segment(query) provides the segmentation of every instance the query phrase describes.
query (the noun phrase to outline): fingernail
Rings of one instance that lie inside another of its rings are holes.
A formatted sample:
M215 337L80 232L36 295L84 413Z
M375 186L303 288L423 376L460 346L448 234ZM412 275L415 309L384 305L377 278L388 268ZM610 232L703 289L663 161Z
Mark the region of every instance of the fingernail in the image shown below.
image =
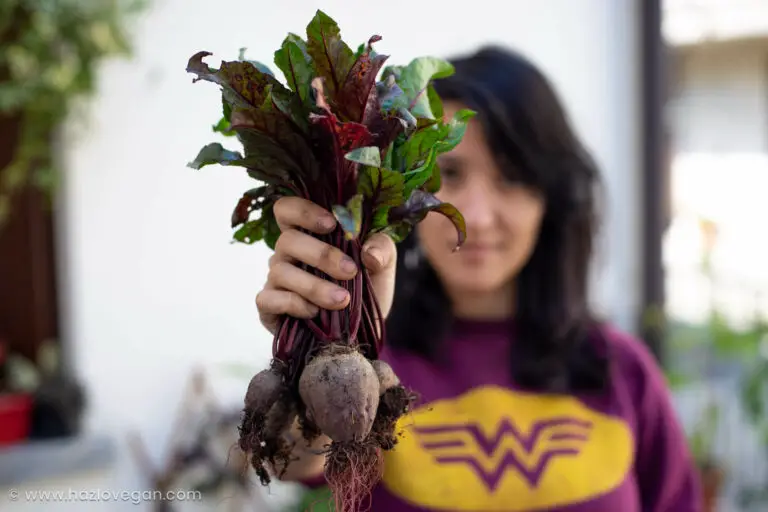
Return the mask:
M346 272L348 273L352 273L356 271L357 270L357 266L352 259L346 257L341 260L340 265L341 269Z
M335 227L336 221L334 217L328 216L323 216L318 219L318 226L322 229L329 230Z
M367 251L370 257L371 257L376 260L376 261L379 266L383 266L383 257L380 251L380 250L375 247L370 247Z
M342 302L346 299L347 295L346 291L342 289L336 289L331 293L331 297L334 302L338 303Z

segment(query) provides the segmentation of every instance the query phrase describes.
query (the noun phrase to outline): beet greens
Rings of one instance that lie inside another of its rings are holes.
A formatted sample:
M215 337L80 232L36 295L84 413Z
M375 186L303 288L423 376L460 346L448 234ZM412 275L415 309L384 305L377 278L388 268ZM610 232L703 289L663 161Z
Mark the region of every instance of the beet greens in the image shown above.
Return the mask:
M361 259L362 244L372 233L383 232L399 242L430 212L442 213L457 227L457 249L466 237L463 217L452 205L440 202L433 194L440 189L440 172L435 158L457 146L473 113L463 109L451 120L443 120L442 103L430 82L454 73L451 64L433 57L420 57L405 66L383 66L389 57L376 53L371 46L382 38L373 36L355 52L342 39L336 22L319 10L306 28L306 40L290 33L274 55L274 62L284 75L286 86L263 64L243 59L223 63L215 70L203 61L211 53L202 51L189 58L187 71L220 87L224 114L213 130L223 135L236 137L243 151L228 149L218 142L206 145L189 166L195 169L214 164L242 167L261 185L245 192L234 208L231 221L236 241L251 244L264 241L272 250L280 233L272 209L278 198L291 195L307 199L333 212L339 224L332 234L317 237L345 252L362 268L353 280L335 283L349 290L351 302L343 311L322 311L311 321L284 317L274 338L272 366L252 379L246 398L239 443L265 485L270 482L266 464L285 472L293 446L284 435L297 420L307 441L323 433L333 439L326 458L326 477L335 495L337 512L354 510L381 475L379 451L395 445L395 424L414 400L387 365L378 360L385 335L383 318ZM328 276L304 265L304 269L328 280Z

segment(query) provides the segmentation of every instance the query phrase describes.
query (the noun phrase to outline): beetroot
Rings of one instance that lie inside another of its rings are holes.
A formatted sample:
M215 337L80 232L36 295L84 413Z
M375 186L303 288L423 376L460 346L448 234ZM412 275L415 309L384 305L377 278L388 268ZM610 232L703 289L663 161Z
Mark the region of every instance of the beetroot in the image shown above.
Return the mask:
M209 52L198 52L189 59L187 71L220 87L223 115L213 129L222 136L235 136L243 151L227 149L219 142L206 145L189 166L196 169L215 164L240 167L261 184L244 193L233 210L231 221L236 241L251 244L263 241L273 250L280 231L272 210L277 198L290 195L305 198L331 211L339 222L334 233L316 237L344 251L362 270L350 281L334 282L350 291L350 303L343 311L322 311L312 320L283 317L273 340L273 364L251 380L245 399L239 442L265 486L270 481L267 466L280 473L290 464L293 447L286 432L297 422L305 439L312 440L324 432L332 441L326 452L325 475L333 493L336 512L355 511L382 475L381 451L395 447L397 422L414 402L414 396L404 388L390 367L378 359L385 336L383 319L368 276L361 263L361 246L372 233L384 232L398 242L430 212L442 213L456 225L459 247L466 237L463 217L452 205L439 201L434 194L440 187L440 172L435 158L459 144L473 111L461 110L450 120L443 120L442 104L430 81L453 74L450 63L431 57L420 57L405 66L384 66L387 56L377 54L371 46L382 38L374 36L354 51L342 40L336 22L319 10L306 28L306 39L290 33L273 57L285 78L285 86L266 65L243 59L221 63L217 70L202 62ZM330 281L331 277L302 264L303 269Z
M346 345L331 345L306 365L299 380L299 394L306 407L307 417L326 435L338 443L363 441L370 433L379 402L379 381L370 362L357 350Z
M276 401L284 387L282 377L282 372L279 364L274 363L270 368L262 371L255 375L251 380L248 387L244 401L245 407L258 411L265 415Z
M391 388L398 386L400 383L399 379L389 364L381 360L376 360L371 363L380 384L380 393L384 393Z

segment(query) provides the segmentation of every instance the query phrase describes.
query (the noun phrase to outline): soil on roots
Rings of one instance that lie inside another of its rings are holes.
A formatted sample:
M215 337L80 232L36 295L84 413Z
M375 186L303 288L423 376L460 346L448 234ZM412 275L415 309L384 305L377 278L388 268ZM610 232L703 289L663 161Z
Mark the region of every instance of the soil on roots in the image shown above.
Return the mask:
M262 485L268 485L271 481L268 465L281 476L291 461L293 446L286 438L284 434L289 429L296 416L295 402L289 399L286 392L272 407L267 415L262 415L259 411L245 410L240 432L239 446L248 456L251 464Z
M325 463L325 477L332 495L333 507L334 512L361 512L370 509L371 493L383 475L383 462L379 448L373 438L369 437L362 442L332 443Z
M266 446L262 441L263 432L266 415L260 411L246 408L243 413L241 424L239 428L239 439L238 443L239 447L247 456L252 466L262 485L267 485L272 481L265 466L265 450Z
M298 426L302 434L303 439L309 444L310 444L322 435L322 433L318 426L307 416L307 409L303 402L299 401Z
M407 413L416 399L416 396L409 392L401 384L387 389L381 397L379 403L376 415L370 436L376 443L380 447L385 450L390 450L397 444L397 438L399 434L396 430L396 426L399 419Z

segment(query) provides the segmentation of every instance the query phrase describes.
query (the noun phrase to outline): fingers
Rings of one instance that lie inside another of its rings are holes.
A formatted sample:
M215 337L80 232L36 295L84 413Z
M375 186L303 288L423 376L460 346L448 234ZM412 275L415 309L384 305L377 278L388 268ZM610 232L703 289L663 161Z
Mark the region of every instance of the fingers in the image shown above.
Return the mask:
M291 292L301 298L303 303L311 305L315 310L319 307L329 310L338 310L346 307L350 299L349 294L345 289L299 268L285 261L279 261L272 266L267 279L269 288Z
M392 239L388 236L381 233L378 233L373 235L367 240L362 249L362 261L371 274L385 271L394 267L396 262L396 247Z
M278 318L282 315L287 315L299 318L309 319L314 317L318 313L318 308L304 299L299 295L291 291L266 288L256 295L256 303L259 313L261 322L268 330L274 334L277 324Z
M307 234L294 229L290 229L281 233L275 247L275 256L274 263L281 262L291 262L299 261L319 270L338 280L350 280L357 274L357 267L353 260L340 250Z
M383 234L377 234L370 237L363 246L362 257L363 263L369 272L370 282L378 301L382 316L386 318L390 311L394 295L396 263L396 247L391 238Z
M340 250L306 233L325 234L332 232L336 226L336 220L330 212L307 200L295 197L283 197L274 204L274 213L281 232L269 263L270 269L265 289L257 295L256 302L262 323L274 333L278 318L284 315L300 318L313 318L321 308L328 310L341 310L349 304L350 296L344 288L299 267L296 263L303 263L338 281L352 280L359 270L355 262ZM362 263L368 270L372 285L379 300L383 316L387 314L392 302L396 256L395 244L387 235L377 234L368 239L363 247Z
M302 228L317 234L324 234L332 232L336 225L336 219L332 214L318 205L302 198L289 196L278 199L275 203L273 209L275 217L282 234L291 229Z

